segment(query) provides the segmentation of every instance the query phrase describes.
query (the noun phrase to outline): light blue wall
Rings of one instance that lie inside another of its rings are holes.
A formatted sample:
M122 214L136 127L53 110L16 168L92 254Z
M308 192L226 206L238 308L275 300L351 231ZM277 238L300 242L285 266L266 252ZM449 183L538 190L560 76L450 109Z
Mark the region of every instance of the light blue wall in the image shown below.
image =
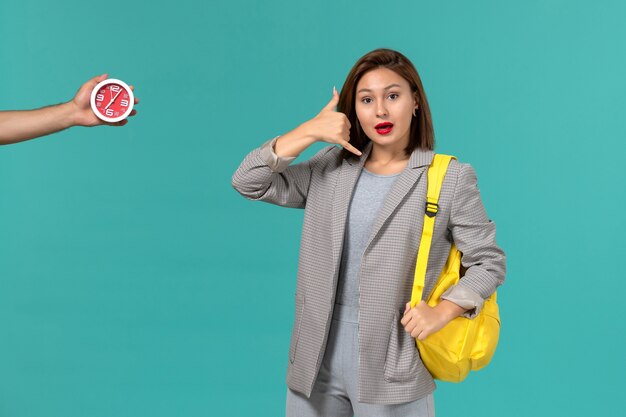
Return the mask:
M492 364L460 385L440 384L435 396L438 416L561 416L616 415L622 409L618 388L623 387L625 332L622 315L626 287L621 259L625 237L624 126L626 7L621 1L399 1L247 1L211 2L180 0L175 2L121 1L99 2L27 0L0 4L0 109L28 109L69 100L84 81L105 71L136 86L139 113L125 128L75 128L41 139L0 148L0 417L277 416L284 412L285 380L302 211L246 201L231 188L231 176L245 155L264 141L314 116L329 101L333 84L340 88L352 64L364 53L381 46L400 50L416 64L427 92L434 119L438 151L453 154L475 166L488 215L497 223L498 241L508 254L508 280L499 292L503 324L500 346ZM297 160L304 160L323 145L317 143Z

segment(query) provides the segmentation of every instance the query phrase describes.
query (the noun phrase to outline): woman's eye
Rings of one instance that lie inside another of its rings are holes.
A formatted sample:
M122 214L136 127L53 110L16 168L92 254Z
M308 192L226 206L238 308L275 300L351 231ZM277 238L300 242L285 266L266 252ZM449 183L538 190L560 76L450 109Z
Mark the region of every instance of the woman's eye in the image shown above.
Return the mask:
M364 98L360 100L362 101L362 102L366 104L370 103L371 102L371 98L367 97Z
M398 97L398 94L394 93L393 93L389 95L389 99L390 97L393 101L394 100Z

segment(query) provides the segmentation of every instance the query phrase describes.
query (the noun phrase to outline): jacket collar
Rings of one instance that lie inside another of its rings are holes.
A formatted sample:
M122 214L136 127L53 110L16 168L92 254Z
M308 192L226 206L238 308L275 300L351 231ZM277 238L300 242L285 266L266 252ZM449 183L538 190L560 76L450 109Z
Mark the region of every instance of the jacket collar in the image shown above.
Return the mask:
M371 140L363 150L361 156L352 158L342 159L337 182L334 191L332 203L332 240L333 262L337 272L340 264L340 258L350 200L355 186L364 164L373 146ZM365 247L366 251L385 223L403 200L415 186L430 164L434 156L434 152L429 150L417 149L412 152L406 168L399 175L388 194L382 207L373 225L370 237ZM416 230L421 230L423 217L416 219ZM427 197L423 195L423 205Z

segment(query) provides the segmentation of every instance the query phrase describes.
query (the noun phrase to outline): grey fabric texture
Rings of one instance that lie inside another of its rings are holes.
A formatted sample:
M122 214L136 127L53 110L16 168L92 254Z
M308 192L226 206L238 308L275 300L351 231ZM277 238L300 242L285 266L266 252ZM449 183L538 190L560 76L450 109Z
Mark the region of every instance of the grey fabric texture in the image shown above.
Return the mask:
M300 163L290 164L295 158L279 158L273 150L276 137L249 152L232 176L232 186L247 199L305 210L299 255L295 299L295 315L288 355L287 386L309 397L325 351L334 305L349 203L357 180L372 148L371 141L365 146L360 157L340 158L341 147L325 146L309 159ZM395 180L376 219L362 255L359 276L359 401L377 404L392 404L412 401L423 397L435 389L434 380L422 363L413 338L405 332L400 322L405 304L410 298L416 259L423 223L427 183L426 171L434 155L433 151L417 149L412 152L407 166ZM452 160L442 186L423 295L426 300L442 270L453 241L462 253L462 265L468 269L458 284L449 290L449 296L472 301L476 315L483 303L505 279L505 254L497 244L495 223L488 218L481 200L475 170L468 164Z
M308 398L302 394L287 388L285 417L434 417L435 413L434 398L433 393L412 401L398 404L370 404L358 401L358 307L335 304L327 345L323 360L310 397Z
M394 181L399 174L383 176L371 173L364 168L357 181L349 209L342 252L335 304L348 305L358 307L359 284L358 273L360 268L362 255L370 235L375 220Z

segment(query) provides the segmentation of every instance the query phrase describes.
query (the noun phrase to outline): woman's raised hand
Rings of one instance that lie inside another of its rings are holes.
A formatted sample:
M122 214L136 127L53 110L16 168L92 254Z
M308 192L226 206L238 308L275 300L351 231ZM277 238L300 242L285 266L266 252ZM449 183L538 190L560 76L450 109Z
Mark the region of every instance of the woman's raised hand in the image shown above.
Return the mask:
M333 87L333 96L327 105L321 110L317 116L305 123L307 129L316 141L320 141L338 144L349 151L359 156L363 154L358 150L349 143L350 138L349 134L351 125L346 115L335 110L339 100L339 95L336 89Z
M280 157L296 157L313 143L321 141L334 144L338 144L349 151L361 157L361 152L349 143L350 123L346 115L335 110L339 100L339 95L334 87L333 89L333 96L329 103L321 110L317 116L303 123L291 131L279 137L276 141L274 147L274 152Z

